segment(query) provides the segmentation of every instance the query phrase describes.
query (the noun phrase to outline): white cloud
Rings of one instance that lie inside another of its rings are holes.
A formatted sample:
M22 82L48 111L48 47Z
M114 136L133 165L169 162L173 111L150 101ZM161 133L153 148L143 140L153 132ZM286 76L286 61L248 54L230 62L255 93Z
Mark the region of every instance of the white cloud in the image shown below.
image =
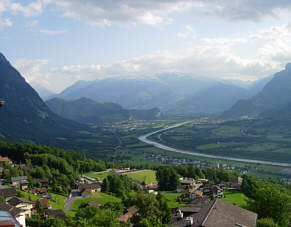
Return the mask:
M42 29L39 31L41 34L50 35L58 35L63 34L67 32L67 30L54 30Z
M48 60L46 59L38 59L34 60L26 59L19 59L12 63L14 67L18 70L19 70L22 75L26 80L27 82L41 84L46 87L49 87L51 84L50 79L51 81L51 76L49 72L45 72L43 69L44 66L48 64Z
M36 0L25 6L19 3L15 2L10 2L9 4L9 8L12 12L13 13L20 13L24 15L26 17L31 17L38 16L42 14L45 7L49 2L50 1L44 0Z
M68 80L71 84L79 80L93 80L111 77L124 77L128 78L145 77L154 77L155 74L167 72L173 72L190 74L205 77L236 79L249 80L254 80L271 74L281 69L281 64L267 59L253 59L251 60L242 58L234 54L229 46L220 46L215 43L210 44L200 45L195 45L191 48L181 51L171 51L167 50L163 51L155 52L106 65L73 65L60 67L56 67L51 70L51 74L54 75L54 83L61 79L66 81L68 87Z
M291 60L291 32L290 25L285 25L281 26L276 26L243 36L228 38L206 38L196 39L188 49L179 50L165 50L157 51L104 65L97 64L89 65L69 65L57 67L51 67L46 73L43 67L47 64L47 60L20 60L15 63L28 81L40 84L55 91L60 91L65 87L70 85L78 80L93 80L111 77L134 77L153 76L158 73L168 72L189 73L193 75L222 78L249 80L253 80L270 75L282 69L287 62ZM190 26L187 31L195 32Z
M122 1L106 0L97 1L91 0L52 0L58 7L62 9L64 17L68 17L84 21L89 24L94 25L103 25L108 26L114 23L127 23L134 24L138 23L152 25L164 24L171 23L172 19L165 16L164 15L165 12L174 10L175 7L179 4L175 1L171 0L161 1L155 1L151 0L143 1L126 0Z
M62 11L64 16L84 21L89 24L96 25L110 25L114 23L127 23L134 24L139 23L153 25L163 24L172 22L172 19L168 17L172 13L183 13L187 12L196 17L207 16L214 16L224 18L231 21L238 20L259 21L267 16L276 17L285 11L290 12L291 8L291 1L287 0L148 0L144 1L132 0L125 0L121 1L111 0L51 0L51 2L57 5Z
M186 31L185 32L181 32L177 33L177 37L182 38L187 38L194 35L195 34L195 30L189 25L186 25L185 28Z
M21 14L27 17L35 17L41 15L49 4L56 6L62 16L80 20L92 25L96 25L109 26L113 24L141 24L156 25L173 23L172 13L188 13L195 17L201 18L201 16L213 16L223 18L232 21L237 20L246 21L259 21L267 17L278 17L284 12L290 13L291 9L291 0L147 0L143 1L139 0L75 0L35 0L26 5L21 1L16 2L12 0L0 0L0 15L4 12L8 12L12 14ZM177 35L183 37L184 33Z

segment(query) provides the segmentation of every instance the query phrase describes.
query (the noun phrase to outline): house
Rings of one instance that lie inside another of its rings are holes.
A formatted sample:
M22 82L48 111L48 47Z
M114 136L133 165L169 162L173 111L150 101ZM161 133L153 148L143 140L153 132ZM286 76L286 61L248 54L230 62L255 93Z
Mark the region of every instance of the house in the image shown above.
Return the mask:
M171 220L168 225L174 227L184 227L188 226L195 227L233 227L238 226L256 227L257 221L257 214L239 207L233 205L219 200L214 200L209 202L200 204L191 208L185 208L181 209L181 213L177 213Z
M17 196L17 190L16 192L15 188L3 188L5 189L0 189L0 197L6 198L4 199L7 201L16 196Z
M0 156L0 165L2 168L4 163L8 163L9 165L13 165L13 163L8 157L4 157Z
M101 192L101 188L100 184L95 183L91 184L84 183L86 184L80 184L78 187L78 191L80 192L81 196L86 197L92 196L91 195L91 193L96 192Z
M43 178L41 179L37 178L36 177L35 182L41 184L41 188L48 188L49 186L49 182L48 178Z
M48 195L47 188L31 188L29 191L29 193L42 197L46 197Z
M151 190L155 191L158 190L158 184L156 183L151 183L153 184L149 184L145 185L145 189L149 192Z
M239 177L231 179L231 188L233 188L239 190L240 190L241 186L243 182L243 178Z
M182 186L186 186L190 187L194 185L195 184L195 180L192 178L180 178L180 183Z
M58 219L65 220L67 217L63 210L49 210L47 214L49 217L53 217Z
M83 191L85 189L90 189L92 193L93 192L101 192L101 185L96 183L91 184L87 184L88 183L84 184L80 184L78 187L79 191Z
M42 198L38 200L40 203L40 207L45 210L51 209L51 205L49 204L48 199L44 198ZM33 204L33 212L36 213L37 213L36 206L37 201L34 201Z
M210 196L213 198L222 198L223 196L223 190L218 186L214 185L213 187L212 185L211 191L212 195Z
M79 190L77 189L72 189L70 194L69 197L69 198L73 197L77 197L81 196L81 194Z
M121 215L118 217L118 221L121 223L127 223L129 219L133 217L136 213L137 215L137 213L139 209L136 206L132 206L128 208L126 213Z
M14 223L16 225L14 226L18 226L25 227L26 226L25 219L25 212L21 209L15 207L8 204L2 203L0 201L0 220L10 221Z
M26 190L27 189L29 184L27 176L22 176L18 177L12 177L11 180L12 186L18 188L22 190Z
M203 197L203 192L198 190L193 190L189 189L188 191L190 199L193 200L200 197Z
M32 168L28 166L25 164L20 164L19 167L21 170L31 172Z
M44 198L42 198L38 201L40 201L41 207L43 209L51 209L51 205L49 204L48 199Z
M24 210L25 217L31 217L31 212L33 208L33 202L30 201L23 198L18 197L14 197L8 201L8 204L17 208Z
M91 193L92 193L91 189L85 189L81 192L81 196L84 197L91 197Z
M177 192L180 193L186 193L188 189L196 190L203 184L199 183L195 183L197 182L192 178L180 178L180 184L177 188Z

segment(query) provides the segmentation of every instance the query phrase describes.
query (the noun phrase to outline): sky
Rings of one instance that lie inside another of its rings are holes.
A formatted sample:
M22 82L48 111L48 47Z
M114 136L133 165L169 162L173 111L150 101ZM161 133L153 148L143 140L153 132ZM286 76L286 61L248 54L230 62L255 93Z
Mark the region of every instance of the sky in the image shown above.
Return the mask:
M58 93L78 80L94 80L112 77L141 78L153 77L160 73L178 73L198 77L252 81L271 75L276 72L282 70L287 62L291 62L291 0L286 0L0 0L0 50L7 58L22 74L28 82L34 86L41 86Z

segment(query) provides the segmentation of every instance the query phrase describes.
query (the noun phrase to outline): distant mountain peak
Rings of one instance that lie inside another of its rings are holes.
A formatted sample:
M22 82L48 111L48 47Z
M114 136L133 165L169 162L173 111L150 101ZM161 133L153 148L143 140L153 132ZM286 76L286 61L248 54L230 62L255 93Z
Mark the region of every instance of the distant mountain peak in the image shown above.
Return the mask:
M286 72L287 71L291 71L291 63L287 63L285 67Z
M8 62L5 56L0 52L0 62Z

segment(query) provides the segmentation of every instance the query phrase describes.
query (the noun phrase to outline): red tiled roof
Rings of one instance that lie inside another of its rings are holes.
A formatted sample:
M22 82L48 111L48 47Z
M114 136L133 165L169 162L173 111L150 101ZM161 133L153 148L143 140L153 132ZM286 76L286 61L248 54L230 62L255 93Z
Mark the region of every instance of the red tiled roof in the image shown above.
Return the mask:
M0 227L15 227L15 224L11 221L0 221Z
M8 163L12 161L7 157L0 157L0 162L8 162Z
M51 207L49 203L48 199L44 198L40 198L42 199L39 199L41 207L41 208L46 209L50 209ZM36 200L34 203L34 207L36 204Z

